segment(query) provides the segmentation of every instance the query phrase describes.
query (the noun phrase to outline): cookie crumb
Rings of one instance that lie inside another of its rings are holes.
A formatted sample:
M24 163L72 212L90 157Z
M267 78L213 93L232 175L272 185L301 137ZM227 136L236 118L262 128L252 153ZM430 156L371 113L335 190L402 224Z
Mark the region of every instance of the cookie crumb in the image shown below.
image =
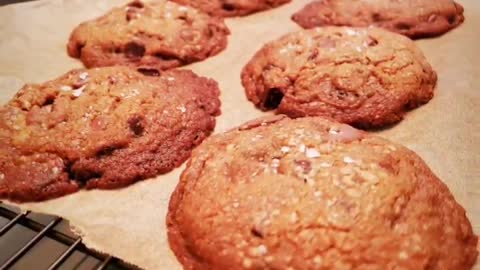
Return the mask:
M247 258L245 259L244 259L242 263L243 265L243 267L247 268L247 269L251 267L253 264L251 260Z
M403 260L409 259L408 258L409 256L407 255L409 254L404 251L401 251L398 255L399 258Z

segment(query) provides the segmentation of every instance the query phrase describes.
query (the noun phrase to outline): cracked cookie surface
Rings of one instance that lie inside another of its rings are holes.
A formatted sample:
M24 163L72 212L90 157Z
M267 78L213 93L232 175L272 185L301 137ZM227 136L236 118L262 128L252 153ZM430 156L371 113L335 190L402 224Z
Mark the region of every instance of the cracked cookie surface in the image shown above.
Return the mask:
M13 99L0 109L0 198L18 201L35 201L48 199L74 192L83 187L106 189L122 187L140 180L168 172L181 164L190 156L191 150L212 132L215 126L215 116L220 114L219 89L215 81L195 75L192 71L176 70L166 71L156 76L146 76L128 67L107 67L87 70L74 70L54 80L39 84L25 85Z
M68 54L73 57L80 58L86 67L94 67L118 65L126 65L146 69L163 70L180 66L205 59L218 53L226 48L229 31L221 18L215 18L195 9L167 1L158 0L153 2L134 1L124 6L113 9L103 16L93 20L80 24L71 34L67 47Z
M225 17L240 16L249 15L249 14L274 8L286 3L290 2L292 0L170 0L178 3L191 6L201 10L215 16Z
M167 225L170 246L185 269L362 269L452 269L465 270L471 268L477 256L477 239L463 209L454 199L447 188L414 152L376 136L372 136L349 126L317 117L292 119L281 116L267 119L258 119L226 133L212 136L193 151L192 156L171 199L167 219Z
M414 38L430 37L442 34L460 25L464 20L463 11L463 7L459 4L451 0L372 0L316 0L305 6L304 8L293 15L292 19L301 26L305 28L311 28L319 26L337 25L338 26L354 26L359 27L372 25L385 28L392 31Z
M262 110L274 110L292 117L315 116L331 117L339 121L363 128L380 127L400 121L407 111L429 101L432 97L437 78L436 74L422 53L411 40L406 37L378 28L324 27L293 32L267 44L257 52L244 68L241 75L243 85L249 100Z

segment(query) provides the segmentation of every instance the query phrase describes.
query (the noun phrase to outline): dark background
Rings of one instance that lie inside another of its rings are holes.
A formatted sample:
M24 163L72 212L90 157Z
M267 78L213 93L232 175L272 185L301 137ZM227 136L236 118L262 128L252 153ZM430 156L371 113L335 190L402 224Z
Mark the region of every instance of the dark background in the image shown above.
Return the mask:
M10 4L24 2L31 1L33 0L0 0L0 6Z

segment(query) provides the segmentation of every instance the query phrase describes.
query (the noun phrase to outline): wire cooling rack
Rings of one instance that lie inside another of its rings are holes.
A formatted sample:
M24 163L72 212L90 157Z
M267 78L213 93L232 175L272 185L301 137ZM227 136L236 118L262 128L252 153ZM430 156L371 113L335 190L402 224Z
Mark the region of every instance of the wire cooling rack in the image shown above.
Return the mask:
M22 213L17 209L0 203L0 270L12 269L13 270L33 269L40 270L45 269L52 270L56 269L63 270L105 270L103 269L113 270L134 269L114 257L105 255L99 253L88 249L82 244L82 240L73 234L69 228L68 222L59 217L38 214L30 212Z

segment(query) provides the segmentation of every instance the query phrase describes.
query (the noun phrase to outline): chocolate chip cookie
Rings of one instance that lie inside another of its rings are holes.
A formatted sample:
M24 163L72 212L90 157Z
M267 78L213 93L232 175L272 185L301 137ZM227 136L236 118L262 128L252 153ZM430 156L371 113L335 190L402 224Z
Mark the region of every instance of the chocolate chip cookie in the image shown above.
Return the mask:
M221 18L215 18L193 8L182 6L172 2L158 0L150 2L134 1L122 7L115 8L102 17L80 24L72 33L67 47L69 56L80 58L86 67L95 67L119 65L124 65L147 69L163 70L180 66L205 59L218 53L226 47L229 31Z
M464 20L463 11L463 7L452 0L408 0L404 1L392 0L359 0L355 1L347 0L316 0L305 6L304 8L293 15L292 19L304 28L311 28L319 26L335 25L338 26L377 26L414 38L430 37L440 35L460 25Z
M279 39L266 44L250 61L244 68L241 77L248 99L263 110L274 110L292 117L315 116L326 116L361 128L380 127L400 121L407 111L429 101L432 97L437 78L436 74L422 53L409 38L378 28L323 27L318 29L303 30L288 34Z
M171 199L167 219L169 243L173 251L185 269L429 269L433 270L448 269L464 270L471 269L477 256L476 245L478 240L463 208L456 202L448 189L432 172L421 158L406 148L378 137L369 135L346 125L319 118L278 119L258 120L224 134L212 136L196 149Z
M274 8L286 3L290 2L292 0L170 0L178 3L191 6L201 10L215 16L226 17L238 16L242 16L257 12L266 10Z
M147 178L168 172L181 164L190 156L191 150L210 134L215 126L215 116L220 114L219 89L215 81L195 75L192 71L174 70L148 76L127 67L106 67L87 70L74 70L54 80L41 84L30 84L23 87L12 100L0 109L0 198L18 201L38 201L60 196L77 191L82 187L106 189L119 188Z

